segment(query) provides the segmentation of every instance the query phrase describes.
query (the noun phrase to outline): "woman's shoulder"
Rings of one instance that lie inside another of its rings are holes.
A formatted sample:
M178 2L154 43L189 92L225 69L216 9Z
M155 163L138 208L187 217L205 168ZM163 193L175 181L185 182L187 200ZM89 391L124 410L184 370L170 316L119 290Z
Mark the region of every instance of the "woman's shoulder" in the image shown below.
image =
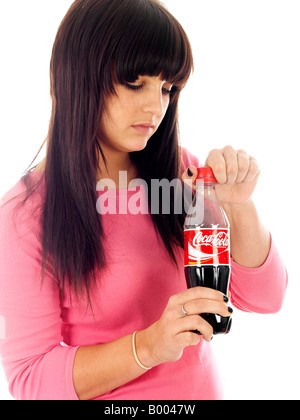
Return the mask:
M26 176L21 178L0 200L0 233L8 231L12 232L17 225L34 225L40 220L39 216L41 213L43 198L43 183L41 177L42 174L31 170Z
M42 173L37 171L30 171L24 176L20 179L18 181L13 187L8 190L0 200L0 209L5 208L5 206L14 207L18 204L24 200L28 191L35 189L35 193L30 195L31 199L30 201L35 201L41 197L41 189L40 187L42 183Z

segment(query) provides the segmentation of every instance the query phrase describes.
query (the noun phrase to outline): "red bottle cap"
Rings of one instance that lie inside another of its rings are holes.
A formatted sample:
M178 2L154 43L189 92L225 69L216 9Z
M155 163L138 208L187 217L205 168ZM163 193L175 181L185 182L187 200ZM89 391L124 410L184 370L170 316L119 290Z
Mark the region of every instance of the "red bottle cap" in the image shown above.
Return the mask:
M213 183L217 183L217 181L211 168L209 167L202 167L197 169L197 181L200 181Z

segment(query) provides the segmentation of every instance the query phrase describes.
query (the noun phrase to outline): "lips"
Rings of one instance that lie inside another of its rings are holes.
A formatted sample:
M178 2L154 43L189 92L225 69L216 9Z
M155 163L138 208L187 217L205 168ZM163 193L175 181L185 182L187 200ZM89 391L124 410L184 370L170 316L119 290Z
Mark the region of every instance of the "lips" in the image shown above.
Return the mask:
M147 134L152 132L154 128L154 124L150 123L140 123L142 124L133 125L132 127L137 131L143 134Z

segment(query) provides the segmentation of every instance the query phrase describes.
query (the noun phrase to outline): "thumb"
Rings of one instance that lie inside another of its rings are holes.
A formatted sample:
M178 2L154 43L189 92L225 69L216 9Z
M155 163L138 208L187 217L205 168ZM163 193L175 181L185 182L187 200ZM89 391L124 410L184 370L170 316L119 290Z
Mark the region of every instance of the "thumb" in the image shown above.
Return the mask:
M197 168L194 166L190 166L183 172L182 177L183 182L187 182L190 184L191 182L193 186L194 186L197 176Z

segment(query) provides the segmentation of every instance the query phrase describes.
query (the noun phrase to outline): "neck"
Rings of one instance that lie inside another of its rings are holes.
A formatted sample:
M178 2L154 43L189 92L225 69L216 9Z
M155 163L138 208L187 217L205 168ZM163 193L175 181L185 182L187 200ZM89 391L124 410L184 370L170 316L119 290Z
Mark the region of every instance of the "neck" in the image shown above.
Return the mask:
M100 154L99 161L99 167L102 169L98 176L99 180L102 179L111 179L115 184L117 189L119 187L119 171L127 171L127 188L129 183L129 182L138 177L138 175L136 166L132 162L128 153L120 151L112 151L107 149L101 145L102 150L106 160L106 166L101 155Z

